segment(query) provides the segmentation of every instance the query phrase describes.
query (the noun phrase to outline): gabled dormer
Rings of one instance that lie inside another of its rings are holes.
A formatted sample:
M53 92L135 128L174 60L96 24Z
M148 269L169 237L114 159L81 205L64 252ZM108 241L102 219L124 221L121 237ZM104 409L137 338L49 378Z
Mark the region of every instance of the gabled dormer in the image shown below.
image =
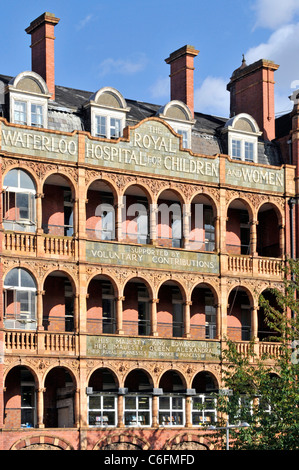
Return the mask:
M48 124L48 101L51 96L46 83L41 76L34 72L30 71L26 71L19 74L8 83L6 91L6 99L9 115L9 121L12 123L40 128L47 128Z
M158 117L164 120L172 127L174 131L182 136L182 147L191 149L191 134L192 128L195 122L193 119L192 114L187 105L180 101L176 100L172 100L164 106L160 108L157 114Z
M126 114L131 109L127 107L127 104L120 92L113 88L109 87L102 88L91 96L89 101L85 106L87 113L91 135L97 137L111 139L117 139L123 135L123 130L126 126Z

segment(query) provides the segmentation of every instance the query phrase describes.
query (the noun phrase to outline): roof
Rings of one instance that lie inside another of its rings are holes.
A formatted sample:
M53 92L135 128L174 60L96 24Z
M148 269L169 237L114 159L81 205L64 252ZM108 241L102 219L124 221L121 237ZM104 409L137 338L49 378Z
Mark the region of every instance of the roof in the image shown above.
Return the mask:
M50 129L57 130L64 132L71 132L75 130L89 130L89 124L83 107L90 99L94 92L57 85L55 87L55 101L49 101L48 112L48 126ZM205 155L214 155L220 153L227 153L227 145L221 131L228 120L228 118L205 114L199 112L195 112L194 117L195 123L192 129L192 152ZM158 112L161 108L161 104L154 104L130 99L126 99L127 105L130 109L127 114L127 125L134 126L144 119L156 116ZM281 165L283 162L279 147L275 144L259 142L259 150L258 155L259 163L275 165ZM5 87L13 77L4 75L0 75L0 85ZM0 115L6 116L5 108L2 104L2 113L1 110L1 99L0 101Z

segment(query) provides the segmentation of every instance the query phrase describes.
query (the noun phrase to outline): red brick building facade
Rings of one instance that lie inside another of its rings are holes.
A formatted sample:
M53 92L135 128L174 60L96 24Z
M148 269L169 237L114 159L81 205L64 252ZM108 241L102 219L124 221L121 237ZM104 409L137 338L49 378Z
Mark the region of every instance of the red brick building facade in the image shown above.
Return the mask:
M247 66L245 62L233 73L228 88L231 98L231 115L227 118L208 116L194 110L193 73L197 50L189 44L172 53L165 61L170 65L171 101L161 106L124 99L120 91L106 87L92 93L55 85L54 30L59 21L53 14L45 13L31 23L26 32L31 35L32 69L14 77L0 76L5 92L4 103L0 104L1 216L0 417L0 449L70 449L79 450L130 449L213 449L211 434L203 429L202 424L217 422L217 411L213 394L223 388L221 353L227 338L235 340L240 350L245 350L253 337L257 355L278 352L278 344L269 341L271 334L258 303L260 293L270 297L269 288L282 286L282 265L287 256L298 256L297 207L293 203L297 194L298 114L297 97L293 94L294 108L292 114L274 119L274 74L278 66L267 59Z

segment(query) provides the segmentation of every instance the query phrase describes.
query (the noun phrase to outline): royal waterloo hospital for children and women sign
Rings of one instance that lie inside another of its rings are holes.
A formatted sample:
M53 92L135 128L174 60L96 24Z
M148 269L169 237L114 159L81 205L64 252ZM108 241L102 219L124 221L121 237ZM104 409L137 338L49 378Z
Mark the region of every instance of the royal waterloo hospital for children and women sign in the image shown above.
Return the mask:
M142 122L134 128L128 128L128 136L115 141L93 138L89 134L85 134L85 163L112 170L121 169L130 172L160 176L164 178L171 177L183 178L195 182L220 184L219 156L210 156L196 155L189 151L181 148L181 140L179 136L171 131L168 126L159 121L150 119ZM71 134L63 134L47 130L38 130L7 124L5 120L0 120L1 130L1 150L10 153L71 162L78 162L78 152L79 148L78 131ZM226 159L225 166L225 179L224 183L249 189L253 188L273 192L284 193L285 189L284 168L246 163Z

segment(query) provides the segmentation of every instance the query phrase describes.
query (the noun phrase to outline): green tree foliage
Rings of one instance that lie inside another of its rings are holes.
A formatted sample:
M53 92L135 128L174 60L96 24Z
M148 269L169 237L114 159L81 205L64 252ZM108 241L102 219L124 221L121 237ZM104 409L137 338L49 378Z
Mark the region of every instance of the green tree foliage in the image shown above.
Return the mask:
M250 426L230 429L230 448L238 450L299 450L299 392L298 388L299 356L298 352L299 342L298 328L299 308L299 260L291 260L286 264L284 290L273 289L276 300L276 306L270 305L269 301L261 296L260 305L264 311L268 325L276 335L270 339L279 341L280 347L280 354L276 357L265 356L259 359L255 353L256 349L256 342L252 341L246 354L238 351L235 342L227 341L227 349L223 352L224 382L226 388L234 391L232 396L218 396L218 408L224 419L217 424L224 426L227 422L227 416L230 425L239 425L245 422Z

